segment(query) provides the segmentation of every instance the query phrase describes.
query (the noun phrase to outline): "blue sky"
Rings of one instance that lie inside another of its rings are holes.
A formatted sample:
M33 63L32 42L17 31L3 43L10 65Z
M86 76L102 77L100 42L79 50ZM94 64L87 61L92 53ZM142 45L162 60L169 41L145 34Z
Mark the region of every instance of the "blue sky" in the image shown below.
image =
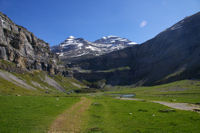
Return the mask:
M90 41L93 41L107 35L114 35L127 38L138 43L142 43L153 37L157 34L185 17L193 14L200 11L200 0L0 0L0 11L4 13L12 19L16 23L25 27L36 35L36 36L53 45L57 44L65 40L68 36L72 35L76 37L82 37Z

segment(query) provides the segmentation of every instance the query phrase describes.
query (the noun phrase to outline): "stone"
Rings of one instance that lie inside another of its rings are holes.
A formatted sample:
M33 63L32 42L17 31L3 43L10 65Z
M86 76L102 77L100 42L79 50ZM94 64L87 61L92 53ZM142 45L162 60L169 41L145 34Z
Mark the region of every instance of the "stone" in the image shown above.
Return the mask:
M160 109L159 112L166 113L172 112L176 112L176 110L172 109Z
M0 59L2 59L7 60L7 56L5 47L0 47Z

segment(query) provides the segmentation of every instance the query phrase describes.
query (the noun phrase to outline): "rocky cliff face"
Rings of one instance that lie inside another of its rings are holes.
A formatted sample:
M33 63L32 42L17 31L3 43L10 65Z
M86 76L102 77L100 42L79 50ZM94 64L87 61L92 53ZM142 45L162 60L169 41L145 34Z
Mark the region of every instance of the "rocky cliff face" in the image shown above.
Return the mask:
M75 77L76 77L82 80L95 81L106 79L107 84L119 85L136 84L144 85L155 84L177 80L183 79L194 78L200 78L200 12L193 15L185 18L171 27L162 32L152 39L140 45L138 45L121 50L113 52L112 53L87 60L78 61L71 65L71 67L78 66L80 70L75 72ZM123 69L128 68L130 69Z
M28 70L35 69L47 71L51 73L52 74L58 73L60 69L58 69L58 64L57 66L58 58L56 55L51 53L50 50L48 43L44 42L44 41L39 39L32 33L28 31L28 30L21 26L17 25L10 20L7 16L1 13L0 14L0 59L1 59L16 63L17 67Z

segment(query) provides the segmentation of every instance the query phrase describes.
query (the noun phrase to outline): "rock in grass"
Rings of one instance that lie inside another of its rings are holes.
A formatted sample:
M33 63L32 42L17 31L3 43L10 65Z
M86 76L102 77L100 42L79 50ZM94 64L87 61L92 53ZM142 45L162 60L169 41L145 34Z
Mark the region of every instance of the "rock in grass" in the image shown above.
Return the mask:
M200 105L200 102L194 104L199 105Z
M94 128L90 128L89 131L96 131L94 132L98 131L102 131L102 129L98 127L92 127Z
M176 101L176 99L172 99L169 101L174 102Z
M101 104L99 103L92 103L93 106L101 106Z
M148 112L148 110L144 109L138 109L139 112Z
M173 109L160 109L159 112L166 113L173 112L177 112Z
M198 112L200 112L200 109L193 109L193 111Z

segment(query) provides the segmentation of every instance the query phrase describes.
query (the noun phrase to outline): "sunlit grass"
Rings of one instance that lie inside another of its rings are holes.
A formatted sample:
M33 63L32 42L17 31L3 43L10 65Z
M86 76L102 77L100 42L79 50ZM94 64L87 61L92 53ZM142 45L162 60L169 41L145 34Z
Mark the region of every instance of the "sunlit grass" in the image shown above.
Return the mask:
M94 98L90 109L88 112L89 121L87 126L85 126L85 132L88 133L145 133L198 133L200 129L200 116L198 113L187 111L183 111L177 110L174 112L163 113L158 110L164 109L168 109L168 107L159 104L146 102L132 101L119 100L110 98L102 97Z
M3 133L40 133L48 131L48 129L50 125L57 116L76 102L79 101L79 97L54 97L34 96L0 96L0 132Z

